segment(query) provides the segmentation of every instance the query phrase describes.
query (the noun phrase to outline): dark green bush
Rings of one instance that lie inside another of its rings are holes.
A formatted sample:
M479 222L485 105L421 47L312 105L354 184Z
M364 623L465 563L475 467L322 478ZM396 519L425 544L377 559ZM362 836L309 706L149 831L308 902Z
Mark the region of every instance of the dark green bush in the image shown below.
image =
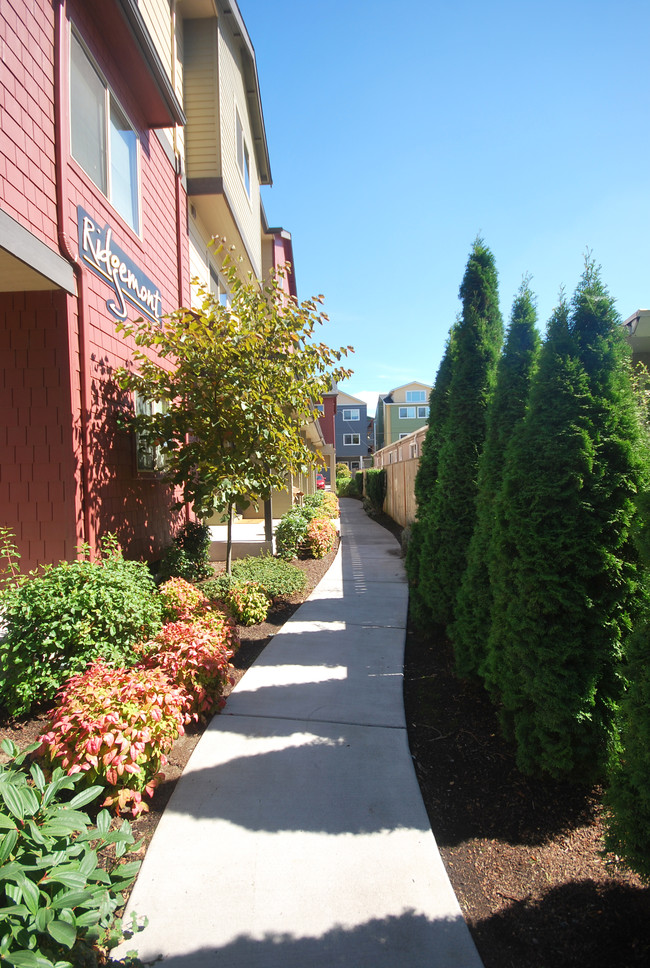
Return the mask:
M188 581L197 581L210 577L212 573L212 568L209 561L210 529L208 525L195 522L189 522L179 530L174 538L174 543L165 553L161 562L158 577L160 581L164 581L171 577L181 577Z
M360 496L364 496L364 475L363 471L357 471L354 476L355 481L358 493Z
M387 489L387 475L385 469L373 468L366 471L366 493L369 500L377 514L382 512Z
M45 567L40 574L23 577L4 590L0 599L8 629L6 637L0 644L0 703L12 716L28 712L34 704L51 702L66 678L83 669L89 661L102 657L110 664L133 664L131 648L136 641L154 635L162 623L162 602L146 563L125 560L113 539L105 542L106 554L94 561L84 559Z
M336 492L339 497L348 497L359 498L359 493L354 478L342 476L336 478Z

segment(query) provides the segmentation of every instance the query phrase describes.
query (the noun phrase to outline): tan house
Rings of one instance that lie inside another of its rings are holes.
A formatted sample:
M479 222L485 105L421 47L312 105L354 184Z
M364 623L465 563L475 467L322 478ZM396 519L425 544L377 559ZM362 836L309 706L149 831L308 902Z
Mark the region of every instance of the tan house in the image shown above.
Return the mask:
M639 362L650 368L650 309L639 309L625 320L623 324L626 330L628 342L632 350L633 363Z

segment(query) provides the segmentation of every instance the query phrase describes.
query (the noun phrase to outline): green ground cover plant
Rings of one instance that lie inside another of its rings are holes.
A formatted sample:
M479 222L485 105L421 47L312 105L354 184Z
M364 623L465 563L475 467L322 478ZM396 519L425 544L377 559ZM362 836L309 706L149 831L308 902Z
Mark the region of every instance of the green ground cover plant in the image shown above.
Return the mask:
M330 491L319 491L314 494L308 495L303 499L303 506L317 508L322 514L333 519L338 518L340 514L339 502L337 496Z
M234 561L232 568L232 577L237 583L253 581L260 584L269 598L274 599L292 594L303 589L307 580L304 572L289 562L266 553L258 556L250 556Z
M83 808L92 803L103 793L103 787L96 785L79 789L83 779L80 774L70 776L57 767L48 780L37 763L27 764L27 757L35 748L30 747L20 753L13 742L5 740L1 747L10 760L0 764L0 907L2 914L0 933L0 962L24 968L63 968L96 963L95 945L111 948L121 940L120 925L115 923L115 912L124 902L122 891L131 885L140 865L139 861L129 862L125 856L137 846L129 823L124 821L119 830L110 830L111 820L107 809L99 812L94 827ZM99 862L107 847L114 851L115 862Z
M92 562L87 556L79 560L44 567L41 572L19 577L5 586L0 597L0 606L4 611L8 632L0 647L0 704L12 715L26 714L35 704L51 702L67 678L83 670L88 662L100 658L109 664L128 665L136 661L131 650L134 643L155 633L161 627L163 604L147 565L140 562L125 560L114 538L104 540L101 556Z

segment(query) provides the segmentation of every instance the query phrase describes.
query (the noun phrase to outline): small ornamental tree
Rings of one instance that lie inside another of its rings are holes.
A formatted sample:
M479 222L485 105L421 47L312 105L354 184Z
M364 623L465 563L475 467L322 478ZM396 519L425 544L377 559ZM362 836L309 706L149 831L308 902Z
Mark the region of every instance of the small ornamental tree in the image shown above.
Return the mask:
M481 239L476 239L470 255L459 294L464 308L455 333L455 346L448 399L448 415L445 424L430 508L424 519L418 588L426 609L434 623L446 625L453 620L456 595L465 570L468 547L475 526L478 462L485 438L487 409L492 392L503 335L503 326L498 304L497 274L493 255Z
M552 320L532 388L527 414L508 451L497 511L492 624L484 672L489 689L502 701L502 721L515 735L519 768L527 772L545 771L555 776L601 774L615 744L615 713L622 689L623 662L628 633L645 601L643 574L631 536L637 493L648 484L648 457L632 387L622 326L596 268L589 260L569 312L562 306Z
M479 464L476 524L469 547L467 568L463 577L456 604L456 620L450 632L453 644L458 674L463 677L476 675L485 655L491 619L492 591L489 573L489 554L494 521L495 499L501 482L506 448L514 428L524 416L530 385L530 381L539 346L539 336L536 326L537 316L534 305L534 297L525 279L513 304L510 324L503 352L498 364L495 391L488 413L486 439Z
M319 308L322 296L301 302L287 295L283 286L288 267L275 270L263 287L250 275L244 280L230 255L223 257L223 271L229 289L230 303L222 306L217 295L200 289L200 306L180 309L158 322L142 319L134 323L118 323L117 330L133 340L136 369L122 368L116 372L121 387L161 405L159 412L133 416L132 425L141 436L164 451L166 478L183 489L183 497L200 517L207 517L215 510L227 511L230 522L233 505L268 499L273 488L286 489L287 475L322 465L322 456L311 450L300 430L318 415L313 402L321 399L335 381L346 379L352 372L337 365L352 347L335 350L316 340L315 332L328 318ZM229 533L228 560L229 571L231 542Z

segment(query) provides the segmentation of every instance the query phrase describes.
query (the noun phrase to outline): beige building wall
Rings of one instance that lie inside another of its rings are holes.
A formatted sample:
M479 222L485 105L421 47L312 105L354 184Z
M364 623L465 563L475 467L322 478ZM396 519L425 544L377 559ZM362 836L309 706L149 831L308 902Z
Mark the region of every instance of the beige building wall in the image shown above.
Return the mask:
M218 91L219 81L218 56L218 29L216 17L186 21L184 27L184 42L187 65L185 77L185 105L188 122L186 132L187 156L187 177L192 178L220 177L221 173L221 152Z
M221 119L220 135L222 140L222 172L225 193L231 205L253 265L253 270L258 279L262 277L262 264L260 187L244 81L244 69L239 45L233 35L224 17L219 19L219 104ZM237 162L236 139L236 119L237 113L241 121L249 154L250 182L250 197L246 190L243 178Z

